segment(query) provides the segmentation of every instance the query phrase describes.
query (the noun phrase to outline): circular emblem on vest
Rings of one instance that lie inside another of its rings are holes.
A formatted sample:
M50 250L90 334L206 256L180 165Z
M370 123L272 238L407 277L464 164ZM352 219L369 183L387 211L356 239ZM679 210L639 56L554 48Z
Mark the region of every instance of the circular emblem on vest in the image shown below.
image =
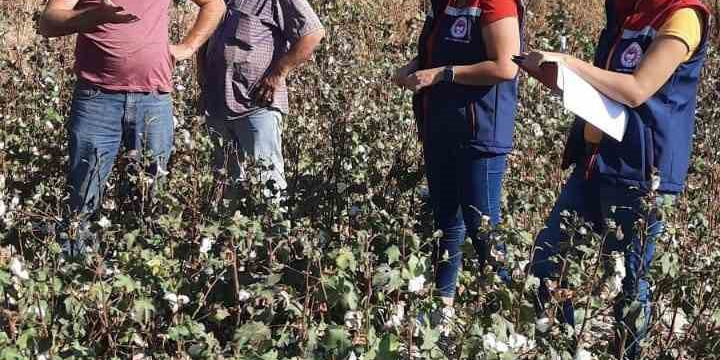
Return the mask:
M469 26L467 17L461 16L456 19L451 29L451 33L453 37L458 38L465 38L467 35Z
M628 68L635 68L639 64L642 59L643 55L643 50L640 44L636 42L634 42L627 47L621 56L621 63L623 67Z

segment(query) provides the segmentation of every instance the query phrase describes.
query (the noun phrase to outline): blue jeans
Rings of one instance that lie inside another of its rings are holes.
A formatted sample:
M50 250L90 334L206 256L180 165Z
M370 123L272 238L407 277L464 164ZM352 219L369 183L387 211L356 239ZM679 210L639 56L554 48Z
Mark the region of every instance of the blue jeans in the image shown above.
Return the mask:
M506 167L506 155L500 155L483 153L466 146L453 146L441 143L431 144L425 143L425 162L431 201L436 228L444 233L435 250L436 282L439 295L443 297L454 297L458 272L462 262L462 252L461 247L467 235L471 238L480 260L480 270L484 267L489 255L488 244L488 232L480 230L482 215L488 215L490 224L495 227L500 221L500 215L502 182ZM498 244L498 250L504 251L503 244Z
M617 324L628 331L624 354L629 360L639 356L639 343L646 335L650 321L651 310L650 306L651 296L648 274L655 249L655 240L664 231L664 224L655 210L644 210L643 200L648 196L641 191L625 186L611 184L596 177L586 181L584 167L577 166L565 185L546 223L545 228L537 235L532 266L532 273L542 280L537 301L538 310L543 311L544 304L551 298L544 279L557 279L558 265L549 258L559 254L559 244L568 240L568 236L561 228L563 211L577 214L586 221L593 224L593 232L604 234L606 220L613 220L622 233L619 239L617 231L609 231L605 238L602 252L604 260L611 252L618 252L624 255L626 275L622 282L622 291L616 300L614 311ZM563 316L566 323L574 324L574 310L571 302L567 301L563 306ZM623 312L624 308L634 302L641 304L637 312ZM639 219L646 219L645 237L636 226ZM643 316L642 326L635 326L636 316Z
M276 110L268 109L261 109L236 119L226 119L210 117L207 120L207 125L214 147L213 153L215 170L226 170L230 178L235 182L245 180L245 164L248 157L263 167L260 173L263 184L272 181L276 190L284 190L287 186L284 171L284 160L282 152L282 113Z
M80 81L75 87L69 123L70 166L68 180L71 208L73 212L90 216L96 212L100 206L105 184L108 178L121 146L127 151L128 171L139 171L144 168L153 179L154 187L167 172L166 167L171 154L173 143L173 116L171 96L166 93L132 93L107 91L93 85Z

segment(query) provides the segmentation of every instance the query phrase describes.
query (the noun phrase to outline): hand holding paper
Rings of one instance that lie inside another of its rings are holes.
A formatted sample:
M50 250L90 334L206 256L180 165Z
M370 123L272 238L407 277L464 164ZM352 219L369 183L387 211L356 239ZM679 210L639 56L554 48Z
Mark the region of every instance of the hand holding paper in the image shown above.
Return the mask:
M628 116L625 106L611 99L599 92L586 81L564 64L561 56L552 57L553 53L532 53L523 57L519 57L515 59L526 72L554 91L561 93L563 98L563 104L565 108L585 120L616 140L622 141L628 121Z

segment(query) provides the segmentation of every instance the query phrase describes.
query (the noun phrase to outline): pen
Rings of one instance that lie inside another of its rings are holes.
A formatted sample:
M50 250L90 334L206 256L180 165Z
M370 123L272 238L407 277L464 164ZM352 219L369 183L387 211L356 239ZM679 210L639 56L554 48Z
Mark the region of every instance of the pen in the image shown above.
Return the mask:
M516 63L518 65L522 65L526 58L525 56L518 55L514 55L512 59L512 61Z

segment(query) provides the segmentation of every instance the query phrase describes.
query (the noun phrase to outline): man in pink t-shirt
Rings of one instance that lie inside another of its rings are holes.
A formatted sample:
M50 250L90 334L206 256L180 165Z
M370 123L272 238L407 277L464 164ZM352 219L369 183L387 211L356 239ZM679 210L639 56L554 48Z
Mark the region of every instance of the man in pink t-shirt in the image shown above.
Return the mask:
M80 228L68 232L77 236L64 236L64 250L71 256L83 253L87 242L95 239L89 225L100 206L104 186L121 147L125 149L128 165L124 179L135 179L145 168L155 187L167 172L166 167L172 150L173 136L173 113L170 93L172 89L171 75L174 62L188 59L203 45L216 28L226 10L224 0L191 0L201 7L195 24L181 43L173 45L169 43L169 10L172 0L50 0L39 21L39 34L49 37L77 34L75 73L77 77L77 83L74 91L68 128L69 135L70 165L68 180L70 191L70 209L74 216L79 216ZM126 195L137 193L129 180L120 190ZM132 196L126 196L133 203L142 203Z

